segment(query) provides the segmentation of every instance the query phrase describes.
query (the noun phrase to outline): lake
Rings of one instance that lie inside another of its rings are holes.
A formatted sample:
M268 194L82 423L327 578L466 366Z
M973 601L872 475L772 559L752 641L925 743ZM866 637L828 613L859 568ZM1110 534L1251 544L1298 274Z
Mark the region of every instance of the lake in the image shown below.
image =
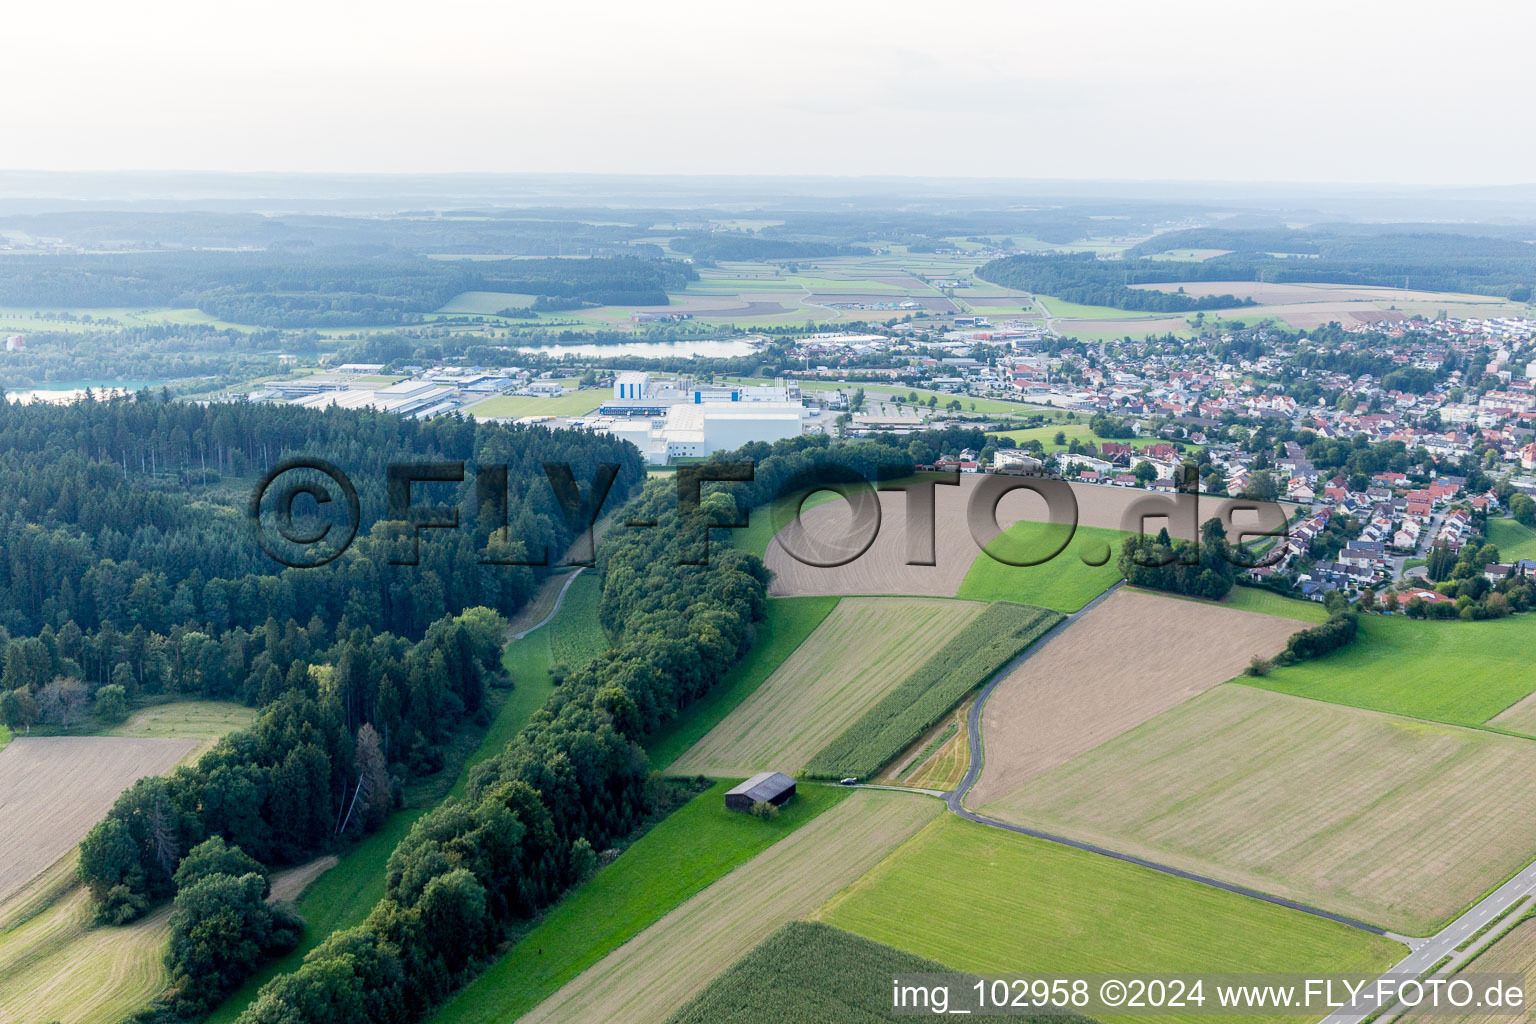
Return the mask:
M166 382L158 381L116 380L86 380L80 381L49 382L27 388L5 389L6 399L21 402L41 401L55 403L68 403L82 398L86 389L91 389L97 398L103 398L132 393L144 388L159 389Z

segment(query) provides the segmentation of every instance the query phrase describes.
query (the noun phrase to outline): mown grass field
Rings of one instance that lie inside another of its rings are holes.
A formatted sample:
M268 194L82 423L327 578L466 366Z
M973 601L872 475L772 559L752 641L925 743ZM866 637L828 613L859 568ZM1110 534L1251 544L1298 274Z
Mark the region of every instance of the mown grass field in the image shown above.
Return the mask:
M256 709L230 702L191 700L150 705L132 713L126 721L105 730L104 735L111 736L196 740L197 744L185 760L194 760L213 746L219 738L230 732L250 726L258 716Z
M63 868L52 892L42 897L44 905L23 923L0 931L0 1021L67 1021L71 1024L115 1024L141 1008L163 988L169 978L162 960L169 931L169 908L163 908L125 927L94 927L89 895L73 878L74 857L61 861Z
M1203 599L1158 592L1159 596L1174 599L1294 619L1302 623L1321 623L1328 618L1328 611L1321 603L1291 598L1258 587L1234 586L1221 601L1211 602Z
M991 828L946 815L818 911L814 918L890 946L934 959L957 970L998 973L1037 972L1308 971L1378 971L1406 952L1396 942L1319 918L1096 855Z
M1536 640L1536 618L1524 616L1481 622L1424 622L1397 616L1362 616L1359 635L1349 647L1319 659L1279 669L1251 683L1285 693L1435 721L1472 726L1484 724L1535 690L1536 679L1530 672L1530 653Z
M1501 560L1506 563L1521 559L1536 559L1536 531L1509 518L1492 518L1487 521L1488 540L1499 549Z
M707 887L603 958L520 1019L525 1024L591 1024L598 1021L621 1021L625 1024L661 1024L741 956L787 922L807 916L829 898L864 874L943 811L940 801L912 794L860 789Z
M565 594L560 613L543 631L548 632L548 642L553 660L572 669L585 664L609 648L611 643L598 618L598 609L602 594L601 577L594 571L585 571L571 584ZM536 633L525 639L533 639Z
M1429 935L1524 864L1536 847L1536 741L1297 698L1242 684L1227 684L1194 698L1066 763L983 809L997 818L1040 828L1306 902L1405 934Z
M511 950L457 995L435 1017L437 1024L489 1024L513 1021L693 895L848 797L852 791L808 786L771 822L724 809L723 794L736 780L718 782L651 829L609 865L547 913Z
M493 418L514 418L532 416L566 417L583 415L596 409L612 393L601 389L587 389L569 392L557 397L518 396L506 395L495 396L465 408L464 412L480 419Z
M1006 437L1016 445L1032 440L1040 442L1046 452L1061 452L1069 450L1070 442L1075 439L1081 443L1101 444L1103 440L1092 433L1086 421L1080 420L1075 422L1065 422L1036 427L996 432L998 437ZM1115 439L1115 443L1128 444L1139 449L1163 442L1163 438L1153 437ZM1199 451L1200 446L1187 441L1178 441L1191 452ZM1054 439L1058 433L1065 435L1065 442L1059 443Z
M927 598L845 598L769 678L671 766L674 773L746 776L767 768L795 773L924 662L984 609L984 604Z
M989 601L1008 601L1066 612L1077 611L1121 578L1115 563L1124 532L1080 525L1061 553L1040 565L1020 566L1006 564L984 551L977 555L956 595L962 599ZM1011 526L989 546L989 550L1016 561L1045 554L1062 543L1067 528L1056 524L1022 521ZM1098 566L1085 563L1085 557L1092 561L1104 560Z
M803 771L810 776L832 779L872 777L946 715L953 706L1062 620L1059 614L1042 609L998 601L953 635L943 646L813 758Z
M863 1024L912 1019L893 1015L890 978L902 974L954 973L946 965L877 943L819 922L796 921L784 926L729 968L669 1020L668 1024ZM1057 1024L1087 1024L1087 1018L1064 1016L1050 1018ZM1029 1018L1009 1015L991 1019L1021 1021Z
M756 637L750 651L712 691L692 704L686 713L648 738L645 745L653 767L664 771L681 755L699 741L754 692L805 640L826 619L838 602L836 597L811 597L807 598L776 598L768 600L766 618L756 626Z

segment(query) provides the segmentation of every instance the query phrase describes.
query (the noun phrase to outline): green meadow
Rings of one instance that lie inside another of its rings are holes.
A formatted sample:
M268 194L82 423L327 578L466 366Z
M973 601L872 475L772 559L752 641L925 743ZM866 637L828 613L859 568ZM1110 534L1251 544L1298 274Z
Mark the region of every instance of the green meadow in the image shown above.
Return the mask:
M1528 615L1478 622L1416 621L1403 616L1362 615L1359 635L1352 645L1319 659L1277 669L1263 678L1244 678L1245 683L1300 696L1451 724L1479 727L1536 689L1536 679L1531 672L1531 650L1536 641L1536 619Z
M946 814L818 912L816 919L887 945L936 960L960 971L992 973L1028 972L1378 972L1397 960L1406 950L1392 940L1317 917L1094 854L983 826Z
M839 601L837 597L770 598L765 620L756 626L756 638L750 651L715 688L692 705L683 717L664 727L648 739L646 745L653 767L663 770L701 739L764 682L822 622Z
M987 551L1016 562L1046 554L1060 545L1067 536L1067 528L1059 524L1022 521L1011 526L976 557L956 596L962 599L1012 602L1074 613L1121 578L1116 563L1124 532L1080 525L1060 553L1039 565L1019 566L1000 561Z
M488 1024L514 1021L569 981L711 883L847 797L852 791L827 786L804 786L772 821L724 809L723 793L738 780L722 780L656 825L586 883L554 907L501 958L446 1004L433 1019L439 1024Z

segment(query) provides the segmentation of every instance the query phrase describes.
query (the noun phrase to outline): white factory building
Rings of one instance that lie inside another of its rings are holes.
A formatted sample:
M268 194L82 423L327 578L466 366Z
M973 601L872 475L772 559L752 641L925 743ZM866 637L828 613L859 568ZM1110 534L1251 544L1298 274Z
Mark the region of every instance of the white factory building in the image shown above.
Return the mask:
M584 421L589 429L611 433L636 445L649 465L664 465L676 458L702 457L737 448L750 441L772 441L799 436L806 410L797 402L735 402L680 403L669 406L661 416L600 416Z

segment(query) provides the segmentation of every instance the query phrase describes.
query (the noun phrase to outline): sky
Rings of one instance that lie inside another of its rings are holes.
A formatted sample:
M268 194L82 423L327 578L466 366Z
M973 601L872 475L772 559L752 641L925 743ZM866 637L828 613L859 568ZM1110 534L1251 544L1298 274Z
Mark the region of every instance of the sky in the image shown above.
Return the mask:
M8 10L4 95L0 99L0 167L9 169L372 172L537 172L867 175L1436 184L1509 184L1536 181L1536 139L1529 59L1536 9L1528 0L1468 0L1458 4L1337 0L1256 4L1242 0L1077 0L1066 2L776 0L770 4L659 0L638 3L376 0L155 0L53 0Z

